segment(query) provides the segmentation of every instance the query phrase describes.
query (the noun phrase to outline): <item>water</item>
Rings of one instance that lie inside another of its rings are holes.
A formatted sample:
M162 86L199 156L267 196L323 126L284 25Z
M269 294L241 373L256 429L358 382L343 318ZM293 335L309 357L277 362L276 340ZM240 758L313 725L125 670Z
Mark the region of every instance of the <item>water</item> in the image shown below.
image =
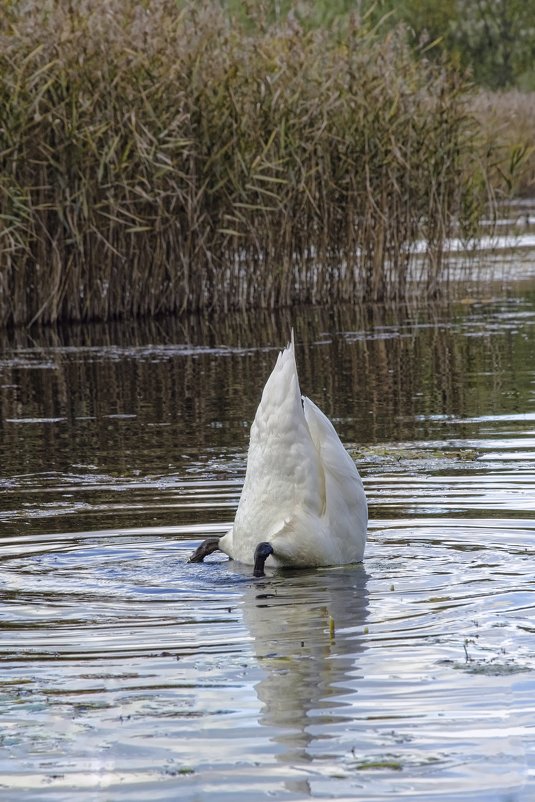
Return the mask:
M421 310L308 310L209 323L196 320L85 328L5 336L0 345L0 612L0 800L130 800L240 801L318 799L525 802L535 799L535 288L528 282L513 294ZM186 561L201 537L224 532L232 520L244 474L248 431L265 380L293 321L302 388L328 413L359 465L370 501L370 536L364 565L313 571L273 572L255 581L249 569L217 557L199 566Z

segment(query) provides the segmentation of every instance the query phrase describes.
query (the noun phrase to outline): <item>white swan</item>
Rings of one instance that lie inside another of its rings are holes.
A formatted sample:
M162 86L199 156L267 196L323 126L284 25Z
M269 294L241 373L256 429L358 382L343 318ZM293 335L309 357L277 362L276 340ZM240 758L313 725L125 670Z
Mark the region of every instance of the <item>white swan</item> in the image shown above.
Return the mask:
M368 518L366 497L357 468L342 444L332 424L316 405L300 393L293 340L281 354L267 382L251 429L245 480L233 526L222 538L208 538L192 555L189 562L199 562L218 548L237 561L254 565L254 576L263 576L265 559L275 566L308 567L339 565L361 561L364 553Z

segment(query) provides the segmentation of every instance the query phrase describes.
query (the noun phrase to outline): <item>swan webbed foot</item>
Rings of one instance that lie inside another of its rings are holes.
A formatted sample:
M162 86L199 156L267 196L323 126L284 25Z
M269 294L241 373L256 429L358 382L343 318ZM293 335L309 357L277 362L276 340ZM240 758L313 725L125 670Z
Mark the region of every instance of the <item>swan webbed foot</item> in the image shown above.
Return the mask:
M219 549L219 537L210 537L203 541L192 554L188 561L190 563L194 563L203 562L204 558Z
M266 560L269 555L273 554L273 546L268 542L261 542L256 546L254 557L254 564L253 577L261 577L265 575L264 570L264 565Z

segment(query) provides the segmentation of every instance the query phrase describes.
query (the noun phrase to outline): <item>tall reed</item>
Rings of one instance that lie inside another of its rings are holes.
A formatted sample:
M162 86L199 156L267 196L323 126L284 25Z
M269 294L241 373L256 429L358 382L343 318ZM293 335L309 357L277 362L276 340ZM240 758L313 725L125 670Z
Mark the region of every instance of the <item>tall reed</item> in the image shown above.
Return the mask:
M457 224L470 234L479 211L480 183L475 166L474 122L466 106L465 88L455 72L413 58L400 30L381 40L352 20L339 29L304 31L291 18L279 26L244 30L214 5L181 9L170 0L141 3L130 0L81 0L75 4L49 0L41 4L0 0L0 309L0 325L124 317L199 310L263 307L349 300L386 300L404 297L409 289L411 257L418 239L428 243L419 276L422 290L434 294L447 271L443 246Z

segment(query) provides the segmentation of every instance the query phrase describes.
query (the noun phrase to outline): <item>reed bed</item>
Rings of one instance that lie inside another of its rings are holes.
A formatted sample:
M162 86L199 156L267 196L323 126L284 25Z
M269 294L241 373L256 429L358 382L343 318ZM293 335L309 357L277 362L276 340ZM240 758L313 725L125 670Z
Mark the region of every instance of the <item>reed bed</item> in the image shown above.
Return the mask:
M414 59L400 30L381 38L349 18L343 26L304 31L292 18L276 26L243 28L214 5L181 8L169 0L140 3L129 0L81 0L75 4L51 0L41 3L0 1L0 325L142 316L190 311L268 308L304 303L395 300L406 296L414 276L410 268L415 242L424 241L427 249L418 269L419 289L433 296L447 273L445 242L455 229L470 236L479 218L482 180L477 161L476 126L460 76L442 66Z

